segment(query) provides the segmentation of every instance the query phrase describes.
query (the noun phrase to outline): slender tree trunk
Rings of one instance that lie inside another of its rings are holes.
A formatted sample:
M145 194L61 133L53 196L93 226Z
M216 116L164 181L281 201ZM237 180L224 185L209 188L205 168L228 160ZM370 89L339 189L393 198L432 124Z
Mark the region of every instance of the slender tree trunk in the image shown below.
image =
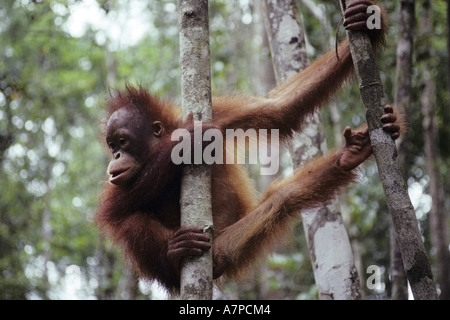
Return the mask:
M419 229L413 206L410 200L405 182L397 165L397 152L395 142L381 129L380 118L383 113L384 99L384 93L374 54L370 40L366 33L347 31L355 70L359 82L361 97L365 108L370 138L376 162L385 193L388 207L392 217L397 240L399 244L407 276L415 299L420 300L433 299L437 298L436 286L433 280L431 269ZM346 6L351 0L339 0L343 12Z
M315 210L301 212L303 224L305 231L315 278L319 293L319 298L325 300L352 300L361 298L359 277L353 261L350 243L338 207L338 198ZM301 19L294 1L290 0L264 0L266 25L277 82L280 83L307 66L309 62L306 52L304 30ZM319 113L317 111L305 126L303 134L298 134L294 136L291 154L294 167L300 166L309 160L326 152L324 148L325 140L321 129ZM334 245L330 251L330 243Z
M212 119L211 100L210 65L209 32L208 0L179 0L180 52L180 60L182 76L182 106L184 119L192 112L194 121L208 121ZM210 166L192 164L185 167L182 178L180 206L181 210L181 225L200 226L212 237L213 226L211 196L211 170ZM213 285L212 266L212 249L199 257L190 257L183 260L181 274L181 298L185 300L212 300ZM202 143L202 141L195 141L195 143Z
M302 4L306 6L310 12L320 21L323 38L323 50L330 50L335 48L336 40L336 36L335 31L330 23L329 15L323 2L317 2L314 0L301 0ZM328 105L329 112L334 134L334 145L339 146L343 144L343 126L341 122L341 115L336 98L332 98ZM361 252L360 243L358 239L358 235L359 231L355 228L347 229L353 255L353 263L358 271L359 273L364 272L361 257ZM338 197L340 210L342 213L342 217L344 222L344 226L350 226L352 223L349 213L350 208L348 206L345 200L345 195L341 195ZM364 291L361 291L361 298L364 299Z
M400 7L399 40L397 46L396 79L395 83L396 85L394 96L395 96L395 104L399 111L408 114L410 107L412 72L413 41L415 12L415 0L400 0ZM395 300L408 300L408 291L407 280L401 255L397 240L392 225L391 230L391 297ZM398 144L399 152L399 156L398 160L400 168L406 168L406 163L405 158L408 153L404 151L402 139L399 139ZM406 170L403 170L403 177L406 177Z
M439 139L438 134L438 127L435 116L436 112L436 86L434 78L430 72L430 67L425 60L422 65L422 81L424 89L421 96L421 102L422 106L425 156L427 160L425 162L427 172L430 178L428 187L432 200L432 204L430 214L430 227L432 243L436 253L437 279L440 289L440 299L445 300L450 300L450 256L448 250L447 221L447 213L444 201L444 193L442 187L441 176L439 172L440 156L438 143ZM429 39L433 36L432 21L432 4L430 0L425 0L421 14L421 28L424 45L421 51L426 57L431 57L429 50L431 45Z

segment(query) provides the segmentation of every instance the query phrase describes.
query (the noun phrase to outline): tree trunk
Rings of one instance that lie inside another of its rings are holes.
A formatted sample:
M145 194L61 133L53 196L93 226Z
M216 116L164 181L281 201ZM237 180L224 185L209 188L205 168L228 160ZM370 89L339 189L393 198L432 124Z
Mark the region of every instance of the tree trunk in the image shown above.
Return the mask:
M319 293L319 299L328 300L352 300L361 298L359 278L354 263L348 236L338 209L338 198L324 205L316 210L301 212L303 224L305 231L315 278ZM296 5L292 0L265 0L264 4L265 12L264 17L270 45L277 82L280 83L307 66L309 62L306 54L304 30ZM315 114L304 127L304 133L294 135L291 153L294 167L300 166L309 160L327 151L322 149L325 143L324 135L321 130L319 112ZM333 243L333 250L330 250L330 243Z
M396 77L396 86L394 95L395 97L395 105L399 110L407 115L410 108L410 100L411 96L413 41L415 12L414 7L415 0L400 0L400 8L399 39L397 46ZM392 225L391 230L391 292L391 298L395 300L408 300L408 291L407 280L401 255L397 240ZM400 168L406 168L406 163L405 158L408 154L403 147L403 140L401 137L398 142L399 147L399 156L398 160ZM405 169L402 177L406 177Z
M421 97L423 120L422 120L424 135L425 162L426 170L429 176L429 192L431 196L433 205L431 206L430 219L430 230L432 242L436 253L437 279L440 289L440 299L445 300L450 300L450 256L448 250L447 221L447 212L445 206L441 178L439 171L440 155L438 143L439 139L438 134L438 128L435 116L436 112L436 86L435 81L429 70L430 66L424 61L422 65L422 77L423 89ZM421 24L422 36L424 43L421 52L425 57L431 58L431 54L429 51L431 44L429 40L433 35L432 22L432 12L431 1L425 0L421 16Z
M185 119L192 112L194 121L208 121L212 119L211 100L210 67L208 0L179 0L180 52L180 60L182 76L182 101L183 115ZM197 226L201 227L212 237L213 228L211 194L211 169L208 165L186 165L182 176L180 205L181 209L181 225ZM212 249L199 257L190 257L183 260L181 274L181 298L185 300L212 300ZM202 143L202 141L195 141L195 143Z
M360 88L361 97L366 110L366 115L373 152L385 193L388 207L392 217L397 240L399 244L408 280L415 300L437 299L437 293L429 262L421 236L414 210L409 197L405 182L397 165L397 152L395 142L383 131L379 120L384 111L384 93L370 40L365 32L355 32L347 31L354 65ZM352 1L339 0L343 12L346 6L346 2Z

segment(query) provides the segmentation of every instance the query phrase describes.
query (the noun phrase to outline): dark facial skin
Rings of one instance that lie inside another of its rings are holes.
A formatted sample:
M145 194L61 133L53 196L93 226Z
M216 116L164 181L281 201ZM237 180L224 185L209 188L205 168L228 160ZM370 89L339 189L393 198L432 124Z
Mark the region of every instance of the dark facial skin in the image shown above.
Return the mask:
M107 144L112 154L112 158L108 166L107 172L110 176L109 181L115 185L124 186L129 184L134 181L137 173L141 169L144 156L148 147L147 142L143 137L147 137L146 131L148 126L142 121L142 117L138 116L137 111L131 108L121 108L113 113L109 119L107 124L106 139Z

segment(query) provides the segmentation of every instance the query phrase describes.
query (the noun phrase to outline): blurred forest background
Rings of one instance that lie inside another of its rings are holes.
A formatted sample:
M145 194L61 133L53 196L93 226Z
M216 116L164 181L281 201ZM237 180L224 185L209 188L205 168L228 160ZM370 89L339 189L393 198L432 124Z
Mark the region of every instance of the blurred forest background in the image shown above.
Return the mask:
M156 286L140 282L124 265L120 252L101 236L92 222L100 190L105 179L108 156L99 138L99 123L103 115L102 107L111 89L123 88L126 83L141 84L156 93L180 101L179 43L177 0L146 1L134 0L3 0L0 8L0 299L168 299ZM448 263L436 259L436 248L443 244L448 256L449 238L434 240L433 207L440 218L438 225L448 231L450 202L450 88L448 0L417 0L415 4L415 28L410 30L413 37L411 88L405 93L409 100L406 112L410 128L399 147L404 173L436 281L439 267L447 271L447 278L438 281L450 282ZM211 57L213 96L241 91L263 95L276 84L258 1L246 0L233 1L210 0ZM348 231L365 299L391 299L390 219L375 162L370 160L361 167L362 179L344 193L341 211ZM317 293L303 229L300 222L295 228L295 236L268 259L267 263L255 272L255 281L241 284L227 283L217 297L223 299L317 299ZM338 40L345 38L338 1L297 0L305 28L308 56L311 61L334 46L336 39L335 31L339 26ZM341 89L335 100L335 109L324 108L321 117L326 132L328 148L334 148L345 125L356 127L365 121L365 115L355 80ZM398 74L397 65L401 4L415 1L379 1L389 13L390 28L386 46L377 56L387 102L395 102ZM379 266L382 271L382 285L372 290L366 284L368 266ZM286 163L286 175L291 170Z

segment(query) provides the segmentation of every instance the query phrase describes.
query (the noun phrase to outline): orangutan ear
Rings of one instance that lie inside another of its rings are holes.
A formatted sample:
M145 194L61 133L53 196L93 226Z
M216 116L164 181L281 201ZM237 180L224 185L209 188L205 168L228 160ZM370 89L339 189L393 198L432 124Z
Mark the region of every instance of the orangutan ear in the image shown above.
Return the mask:
M161 121L154 121L152 125L153 125L153 132L156 137L161 137L164 131L164 127Z

